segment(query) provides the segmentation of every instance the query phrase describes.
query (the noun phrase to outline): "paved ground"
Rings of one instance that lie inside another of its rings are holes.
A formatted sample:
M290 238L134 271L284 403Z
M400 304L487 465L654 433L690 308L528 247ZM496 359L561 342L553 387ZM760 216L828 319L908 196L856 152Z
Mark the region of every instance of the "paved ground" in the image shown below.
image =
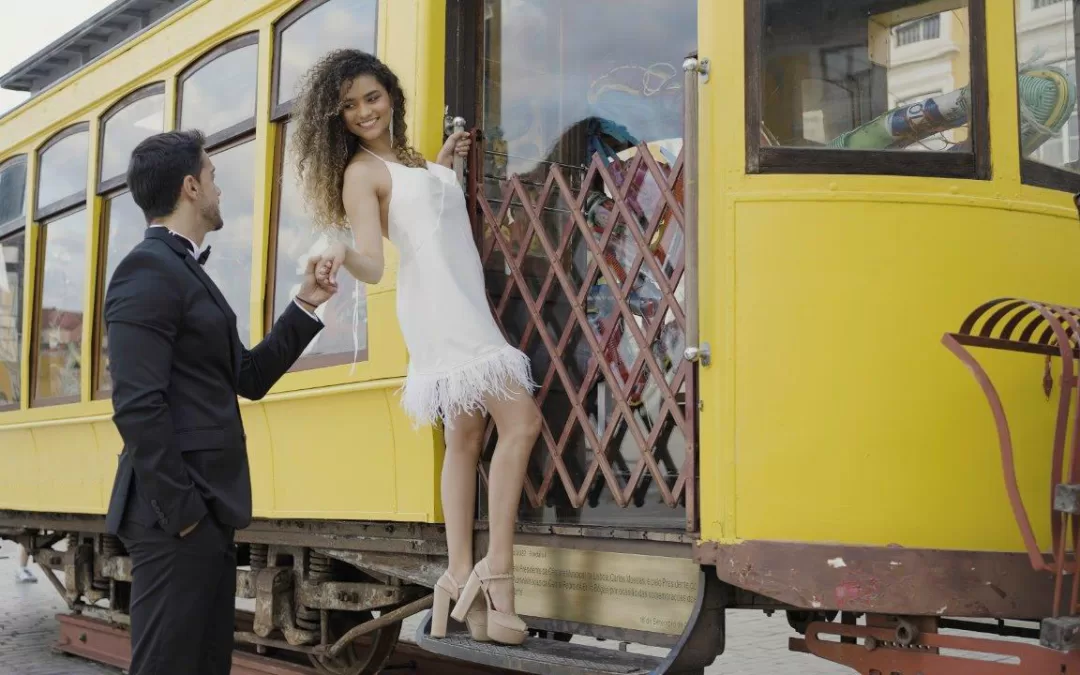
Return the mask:
M35 584L20 584L15 582L18 554L18 548L8 540L0 543L0 675L118 675L119 671L55 652L52 647L57 635L57 627L54 616L66 610L62 600L36 567L31 565L40 581ZM850 671L806 655L786 652L787 637L792 634L781 614L768 618L761 612L733 612L728 614L729 632L726 654L706 671L709 675L781 675L789 673L804 675L850 675ZM411 642L415 623L409 622L403 628L403 637Z

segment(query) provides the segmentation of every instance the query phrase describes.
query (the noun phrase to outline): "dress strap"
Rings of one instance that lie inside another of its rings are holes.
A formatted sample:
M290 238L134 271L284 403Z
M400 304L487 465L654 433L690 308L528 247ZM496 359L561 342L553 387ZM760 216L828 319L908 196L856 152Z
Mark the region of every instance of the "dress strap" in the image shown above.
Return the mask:
M377 159L381 161L385 164L390 164L390 162L367 148L363 144L359 144L359 147L363 150Z

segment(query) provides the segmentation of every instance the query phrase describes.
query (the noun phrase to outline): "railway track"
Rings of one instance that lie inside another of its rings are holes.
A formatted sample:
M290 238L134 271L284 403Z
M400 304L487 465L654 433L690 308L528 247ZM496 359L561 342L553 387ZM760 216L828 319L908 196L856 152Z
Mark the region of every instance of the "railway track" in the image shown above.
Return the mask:
M102 620L74 614L61 614L56 616L61 629L56 647L61 651L103 664L122 669L129 667L131 650L128 632L124 628ZM459 662L425 652L411 642L411 637L403 634L387 664L380 672L392 675L511 675L512 671ZM231 675L319 675L318 671L311 666L304 655L291 652L268 650L263 654L256 653L255 648L239 647L234 651Z

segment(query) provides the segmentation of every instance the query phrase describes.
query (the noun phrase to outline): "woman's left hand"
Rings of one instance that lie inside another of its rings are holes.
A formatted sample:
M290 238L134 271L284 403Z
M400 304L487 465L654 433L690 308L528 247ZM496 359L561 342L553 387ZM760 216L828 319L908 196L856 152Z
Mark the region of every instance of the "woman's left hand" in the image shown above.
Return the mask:
M466 157L468 153L472 142L469 132L464 131L460 131L452 134L448 137L438 155L437 162L449 168L453 168L453 162L454 156Z

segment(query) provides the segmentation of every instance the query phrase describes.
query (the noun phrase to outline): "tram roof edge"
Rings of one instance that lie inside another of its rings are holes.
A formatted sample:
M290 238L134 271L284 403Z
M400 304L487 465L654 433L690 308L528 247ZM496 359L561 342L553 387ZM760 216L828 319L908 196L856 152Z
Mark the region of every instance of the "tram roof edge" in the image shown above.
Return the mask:
M29 92L32 97L87 65L131 37L143 31L194 0L117 0L19 64L0 77L0 88L15 91Z

